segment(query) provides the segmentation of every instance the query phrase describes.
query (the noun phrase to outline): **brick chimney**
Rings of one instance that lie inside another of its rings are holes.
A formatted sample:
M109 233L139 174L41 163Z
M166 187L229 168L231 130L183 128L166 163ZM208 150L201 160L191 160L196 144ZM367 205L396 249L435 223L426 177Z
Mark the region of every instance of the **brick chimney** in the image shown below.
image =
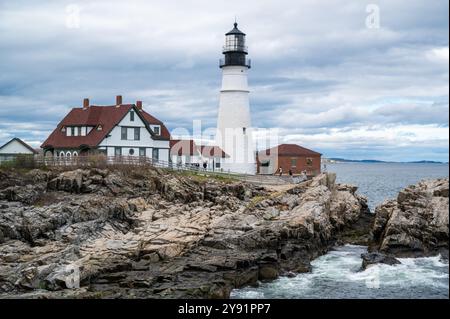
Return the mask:
M85 110L89 108L89 100L88 98L84 98L83 103L83 110Z
M116 106L120 106L122 103L122 97L121 95L117 95L116 98Z
M140 100L136 101L136 106L139 111L142 111L142 101L138 101Z

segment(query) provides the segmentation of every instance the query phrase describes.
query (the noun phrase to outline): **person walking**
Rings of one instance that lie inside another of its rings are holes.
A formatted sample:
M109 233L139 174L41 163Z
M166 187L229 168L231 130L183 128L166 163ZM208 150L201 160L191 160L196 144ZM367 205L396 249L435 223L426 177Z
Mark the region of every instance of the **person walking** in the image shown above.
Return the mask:
M206 172L207 167L207 163L206 160L203 164L203 167Z
M281 165L279 168L279 175L281 178L283 171Z

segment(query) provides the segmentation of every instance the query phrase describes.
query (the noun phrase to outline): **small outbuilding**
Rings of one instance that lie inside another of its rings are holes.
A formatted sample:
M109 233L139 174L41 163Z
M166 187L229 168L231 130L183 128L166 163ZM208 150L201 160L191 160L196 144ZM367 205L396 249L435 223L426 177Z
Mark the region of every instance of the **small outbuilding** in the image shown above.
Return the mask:
M322 154L295 144L282 144L280 145L257 153L257 172L260 174L274 174L278 173L281 166L283 176L289 173L290 170L293 175L301 174L304 170L308 176L314 176L319 174L321 170L321 156Z
M2 146L0 148L0 164L3 162L12 161L19 155L32 155L37 154L37 151L35 150L29 145L20 139L18 138L13 138Z
M170 154L172 163L178 165L199 167L200 169L206 162L206 168L210 170L214 170L222 171L222 165L225 158L229 157L220 147L209 145L197 145L194 140L188 140L172 139L170 142Z

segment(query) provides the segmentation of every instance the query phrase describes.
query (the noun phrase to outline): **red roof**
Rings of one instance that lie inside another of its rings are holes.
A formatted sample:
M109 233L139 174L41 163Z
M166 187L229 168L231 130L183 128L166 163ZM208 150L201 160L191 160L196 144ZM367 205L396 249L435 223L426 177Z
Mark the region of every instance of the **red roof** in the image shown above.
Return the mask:
M204 145L200 147L201 153L203 157L220 157L225 158L230 156L224 152L220 147L216 146L210 146Z
M179 156L184 155L188 155L192 156L198 154L198 148L197 146L193 140L182 140L176 139L170 141L170 151L171 155L177 155Z
M90 106L86 109L80 108L73 108L57 126L47 139L41 146L41 148L78 148L81 146L96 147L115 126L120 122L130 109L134 108L138 111L134 104L122 104L119 106ZM170 140L170 134L163 123L144 111L139 113L145 121L149 124L161 125L161 136L153 136L154 139L159 139ZM62 128L68 126L93 126L94 128L85 136L66 136L66 132L62 132ZM102 129L98 130L99 125Z
M322 154L303 147L295 144L281 144L279 146L264 150L265 151L260 151L259 154L264 155L278 154L278 156L321 156Z
M165 125L164 126L163 122L154 117L145 111L143 110L141 110L140 114L141 114L147 123L151 125L160 125L161 127L161 136L160 134L161 139L168 140L170 140L171 136L169 131Z

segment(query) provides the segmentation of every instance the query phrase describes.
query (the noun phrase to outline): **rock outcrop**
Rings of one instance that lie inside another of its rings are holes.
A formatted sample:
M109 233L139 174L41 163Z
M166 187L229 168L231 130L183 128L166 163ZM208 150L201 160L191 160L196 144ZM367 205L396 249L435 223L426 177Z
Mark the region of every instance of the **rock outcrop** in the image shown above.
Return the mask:
M119 170L81 169L73 171L31 171L25 174L12 171L1 172L0 191L0 297L47 298L227 298L232 288L254 284L259 280L271 280L280 275L309 271L311 260L324 253L335 243L356 240L356 234L363 234L368 211L365 198L357 194L355 186L337 185L333 174L324 174L284 192L273 192L260 187L236 181L183 175L150 168L136 169L125 172Z
M373 236L373 241L370 248L371 251L378 251L385 253L393 254L400 257L413 257L434 255L440 252L448 255L449 227L449 184L448 179L437 179L424 181L406 188L400 192L395 200L389 200L378 206L375 210L375 219L372 230Z
M362 268L363 270L367 268L371 265L380 263L384 264L393 265L402 263L399 260L392 256L383 254L378 252L372 252L370 253L366 253L361 255L362 260Z

